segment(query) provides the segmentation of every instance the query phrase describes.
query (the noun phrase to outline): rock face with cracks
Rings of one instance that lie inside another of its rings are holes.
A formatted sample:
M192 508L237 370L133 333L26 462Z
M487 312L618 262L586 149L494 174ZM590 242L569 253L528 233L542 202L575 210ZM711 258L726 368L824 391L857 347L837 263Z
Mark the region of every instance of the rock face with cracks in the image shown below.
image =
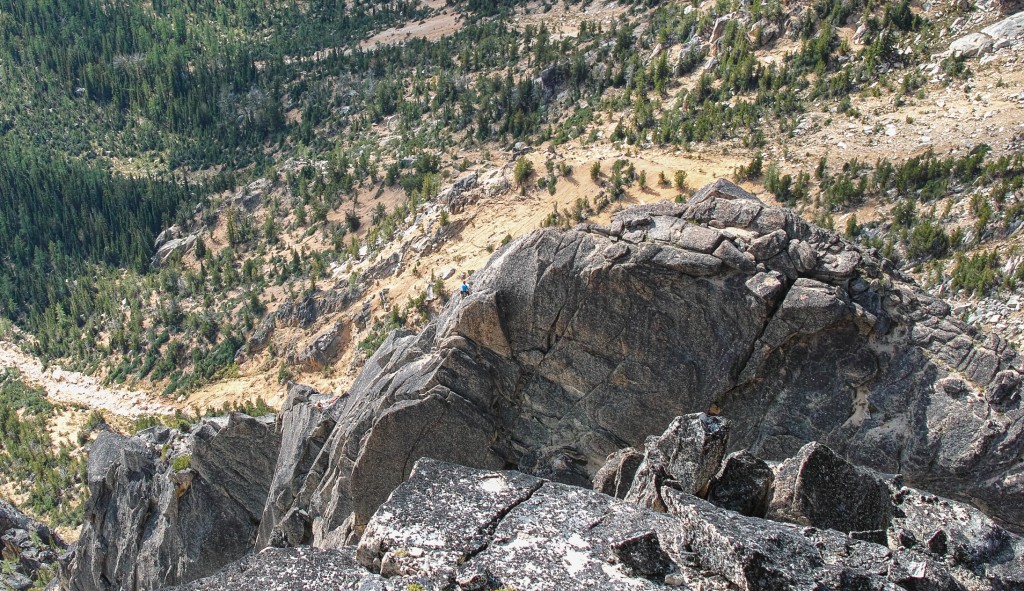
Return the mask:
M281 549L272 548L238 562L217 575L186 586L182 590L239 591L253 588L369 591L530 589L538 591L627 590L677 588L724 590L948 590L1018 588L1021 579L999 579L994 570L1011 568L994 563L995 553L970 568L950 558L955 553L970 554L982 537L977 510L957 514L959 507L939 500L931 517L951 541L942 555L921 545L887 547L832 530L798 526L742 516L675 489L665 489L666 512L655 512L595 491L531 477L515 471L476 470L424 458L416 463L409 480L398 487L370 520L358 548L331 550L307 548ZM1019 561L1020 539L1004 531L1003 561ZM902 504L917 504L920 492L901 488ZM906 516L908 528L930 528L917 516Z
M688 203L634 207L616 214L609 226L583 225L572 231L542 230L516 240L496 252L486 268L474 275L472 295L454 298L420 334L394 332L367 363L350 392L335 408L336 426L314 462L325 469L312 475L291 507L308 517L314 543L333 546L356 539L374 511L409 473L416 458L428 456L489 469L513 467L563 483L588 484L610 453L626 447L640 448L647 436L663 431L667 418L717 406L732 423L729 451L746 448L763 459L779 461L794 454L806 443L818 440L858 464L888 473L902 473L911 484L977 503L997 518L1016 527L1024 526L1024 489L1019 458L1024 448L1018 355L998 337L973 334L947 307L906 280L884 258L805 222L789 210L767 206L726 180L699 190Z
M728 425L724 419L700 413L676 418L663 435L649 437L645 445L644 459L638 468L631 487L624 500L660 511L665 511L665 504L661 490L666 486L684 493L703 497L725 454L728 438Z
M155 589L213 574L224 565L245 555L253 547L281 443L270 422L234 413L228 417L201 421L188 435L160 426L130 438L107 432L100 435L90 451L88 470L89 495L80 540L66 575L65 587L73 591L105 591L113 589Z
M749 516L762 517L766 515L772 496L775 477L774 473L769 465L745 450L729 454L719 471L710 483L707 498L712 504Z
M358 579L365 588L388 589L401 580L438 588L487 589L505 580L524 588L570 588L559 568L594 584L640 588L698 581L701 588L811 588L814 580L839 588L960 589L1022 585L1020 541L1010 530L1024 526L1019 358L1002 340L974 333L873 251L859 248L781 208L768 207L732 183L719 181L697 192L688 203L637 207L618 212L608 226L582 225L571 231L541 230L505 245L472 280L472 295L454 298L419 335L395 331L366 364L348 395L330 404L313 390L294 387L276 423L238 417L204 425L189 436L157 430L139 438L102 437L90 458L91 501L69 581L72 590L158 588L202 577L253 550L308 544L326 551L359 542L358 561L386 580ZM849 461L878 473L903 475L872 480L877 499L849 515L827 503L829 474L865 486ZM560 562L513 542L535 539L565 550ZM424 456L483 469L483 473L421 461L413 479L396 492ZM928 501L924 488L981 506L994 520L956 501ZM265 555L297 560L295 551L270 549L247 560L260 569ZM591 484L660 512L568 485ZM178 472L169 465L190 448L192 466ZM517 558L518 572L486 558ZM789 525L756 518L770 511ZM764 461L784 463L769 476Z
M0 589L12 589L19 591L33 587L46 569L55 570L59 555L66 548L66 544L44 524L29 517L7 502L0 499L0 557L5 563L4 568L0 575Z
M798 455L780 464L774 483L774 493L768 513L769 518L848 532L884 532L889 526L894 511L888 485L879 477L869 471L847 463L828 448L816 443L811 443L801 449Z

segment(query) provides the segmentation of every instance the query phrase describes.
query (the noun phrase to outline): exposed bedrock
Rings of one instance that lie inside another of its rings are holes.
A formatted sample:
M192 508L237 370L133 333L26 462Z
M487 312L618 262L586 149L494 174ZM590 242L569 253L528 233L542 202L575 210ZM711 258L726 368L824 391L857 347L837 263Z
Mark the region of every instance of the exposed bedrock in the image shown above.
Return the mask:
M410 471L417 458L427 456L488 469L512 468L563 483L587 485L610 453L626 447L642 448L646 437L663 431L672 417L715 408L732 422L728 451L747 449L762 459L779 461L795 454L806 442L819 441L859 465L904 476L911 484L977 503L992 515L1017 528L1024 522L1020 378L1017 354L997 337L972 333L943 302L927 295L876 254L809 224L790 211L765 205L732 183L720 180L698 192L688 203L635 207L616 214L611 225L537 231L505 245L472 280L472 295L455 297L421 333L394 332L370 359L348 395L330 409L336 423L292 505L275 508L282 515L295 508L309 520L312 541L334 546L356 539L371 515Z
M66 573L65 587L74 591L94 591L155 589L207 576L252 550L275 466L280 442L271 422L235 413L227 417L202 421L187 434L159 426L144 431L137 437L123 437L109 432L101 434L91 448L88 469L89 499L86 503L82 533Z
M972 503L1011 530L1024 527L1024 441L1017 353L997 337L974 333L873 251L861 249L783 209L767 206L732 183L718 181L697 192L688 203L635 207L617 213L609 225L537 231L502 247L472 280L470 296L455 296L421 333L393 332L367 363L348 394L336 400L295 385L275 423L235 416L225 422L204 423L192 434L154 432L132 439L104 435L91 453L89 476L92 494L73 572L73 590L152 588L194 580L255 549L309 545L329 550L359 541L375 513L424 456L489 471L513 469L550 483L590 487L678 517L694 510L729 521L724 508L702 510L703 498L757 520L735 522L751 535L771 518L836 532L844 538L951 557L961 566L973 556L986 556L985 569L1020 556L1006 529L978 512L943 499L944 523L963 522L940 533L926 520L936 514L922 489ZM637 563L632 573L661 572L662 557L642 531L618 551ZM709 548L740 536L722 522L686 544ZM785 525L777 539L803 547L793 536L812 536ZM1019 572L1009 567L989 579L1020 582ZM753 589L750 582L722 571L731 586ZM192 466L175 470L175 459L189 452Z

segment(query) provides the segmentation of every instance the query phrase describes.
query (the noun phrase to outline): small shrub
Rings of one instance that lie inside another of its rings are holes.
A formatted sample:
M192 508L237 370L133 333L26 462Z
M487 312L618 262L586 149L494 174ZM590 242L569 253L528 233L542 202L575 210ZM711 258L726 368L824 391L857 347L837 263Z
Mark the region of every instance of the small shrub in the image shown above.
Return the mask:
M153 415L144 415L135 419L132 428L132 432L136 434L146 429L157 426L162 425L162 422L159 416Z
M173 460L172 465L172 469L176 472L180 472L191 468L191 455L186 454L177 457Z

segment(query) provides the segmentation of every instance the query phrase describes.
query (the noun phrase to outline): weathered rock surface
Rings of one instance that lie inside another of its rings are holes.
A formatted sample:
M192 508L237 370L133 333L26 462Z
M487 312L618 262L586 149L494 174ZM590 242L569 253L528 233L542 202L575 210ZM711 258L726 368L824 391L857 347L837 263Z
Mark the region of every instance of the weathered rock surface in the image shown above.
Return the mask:
M712 572L726 580L729 588L749 590L770 589L944 589L963 589L942 564L912 552L894 553L884 546L854 539L835 531L796 527L759 519L739 516L696 498L673 492L668 495L669 511L681 522L674 545L689 552L691 560L700 567L701 573Z
M787 460L779 466L768 516L773 519L846 532L880 532L880 535L889 528L893 510L889 487L878 475L849 463L836 455L831 449L817 443L809 443L795 457Z
M969 505L906 487L900 487L893 496L895 511L887 536L889 546L894 549L902 547L917 550L949 565L959 580L968 581L972 573L983 577L996 589L1024 589L1024 539L1005 530L980 511Z
M277 417L276 429L281 445L260 524L256 547L260 549L270 546L285 547L309 544L311 540L311 522L306 512L293 507L298 503L307 502L311 491L306 482L316 482L327 467L321 461L327 458L320 453L336 423L330 407L324 408L329 398L306 386L290 384L288 396Z
M624 498L629 491L637 471L644 459L644 454L634 448L624 448L609 455L604 466L595 474L592 485L594 490L618 498Z
M984 28L980 31L971 33L957 39L950 44L949 49L950 54L969 58L983 55L992 51L1009 47L1024 37L1024 13L1017 13ZM1015 9L1008 9L1004 12L1011 12Z
M589 483L613 451L640 446L648 436L662 432L668 418L718 406L733 425L728 450L747 449L764 460L783 461L811 441L820 441L856 463L886 473L902 473L909 484L980 503L990 514L1019 528L1024 522L1024 484L1012 462L1024 451L1018 355L999 338L979 336L950 314L949 307L909 283L883 258L805 222L789 210L767 206L732 183L717 180L684 204L665 203L631 208L616 214L609 226L581 226L573 231L541 230L501 248L475 277L471 296L454 299L420 335L395 331L371 359L335 411L336 426L313 463L324 468L309 473L291 507L279 507L282 516L293 509L310 522L313 542L331 545L357 539L363 525L423 455L490 469L513 467L565 483ZM963 386L954 390L937 386L952 379Z
M230 426L205 425L193 436L154 431L144 439L103 438L90 460L90 504L72 589L153 588L200 578L255 547L307 544L333 549L362 539L359 560L382 573L474 588L553 573L550 582L522 588L576 588L560 575L565 569L589 586L630 579L636 587L694 580L703 588L759 588L759 580L799 589L818 575L838 588L949 588L1018 583L1019 539L995 523L972 530L953 514L943 518L945 534L929 533L919 513L903 511L896 481L869 479L843 459L881 473L901 473L907 484L971 501L1009 528L1024 526L1019 357L1003 340L973 332L871 250L859 248L783 209L768 207L732 183L719 181L701 190L687 204L661 203L619 211L609 225L538 231L502 247L473 279L474 293L454 300L418 335L394 331L366 365L348 394L327 408L316 392L294 390L275 426L245 418L241 436L202 456ZM739 460L719 466L726 451L743 449L769 462L786 460L775 481L780 518L815 524L813 530L744 517L695 501L692 492L759 514L764 486ZM493 470L516 468L531 475L459 476L420 466L452 487L450 494L430 488L422 474L394 495L422 456ZM841 510L827 493L832 481L877 492L871 504ZM598 486L670 513L653 513L568 484L587 485L608 464ZM187 440L194 448L192 469L174 474L167 465ZM537 538L556 548L595 555L537 556L528 541ZM420 498L416 517L387 508L415 489ZM416 524L434 512L458 512L439 530ZM713 409L729 420L728 441L720 419L701 414L679 419L659 438L672 418ZM635 454L608 455L629 447L644 450L644 464L631 475ZM745 481L753 497L728 496L733 478ZM697 513L706 525L691 524L689 538L672 529ZM464 486L473 479L489 481L498 492ZM475 500L457 496L478 489L489 496ZM436 546L414 540L430 531ZM519 572L499 558L519 560ZM310 315L295 309L295 322Z
M669 514L651 511L597 492L531 477L518 472L477 470L426 459L417 462L409 480L398 487L369 521L353 562L351 550L271 549L232 565L219 575L182 588L189 590L297 589L406 590L411 588L475 590L508 589L557 590L684 588L734 590L773 589L926 589L955 590L996 587L990 582L923 549L900 547L894 550L831 530L802 527L742 516L673 489L666 492Z
M233 563L217 574L174 588L180 591L246 591L278 589L283 590L324 591L356 590L365 591L406 590L406 585L399 586L398 580L393 586L385 586L384 579L360 567L354 557L355 548L350 547L339 550L326 550L307 547L297 548L269 548Z
M157 267L164 265L175 253L185 253L194 248L198 239L198 235L189 235L184 237L171 239L163 243L159 245L156 252L151 260L152 266Z
M253 546L277 458L279 439L270 422L234 413L226 418L203 420L187 435L164 428L153 428L129 439L106 431L94 443L89 457L88 482L90 493L81 534L73 560L65 575L65 587L74 591L105 591L113 589L155 589L213 574L224 565L245 555Z
M627 501L662 512L667 510L661 493L667 487L691 495L705 497L710 480L718 470L725 453L728 440L728 425L724 419L700 413L676 418L662 435L649 437L646 441L644 459L637 471L630 489L625 497Z
M44 524L30 518L6 501L0 500L0 555L7 566L0 574L0 589L12 588L18 590L31 588L39 578L43 569L55 572L60 553L66 548L66 544Z
M767 463L744 450L730 454L725 460L720 470L711 481L706 499L717 506L748 516L762 517L766 515L772 496L775 474Z

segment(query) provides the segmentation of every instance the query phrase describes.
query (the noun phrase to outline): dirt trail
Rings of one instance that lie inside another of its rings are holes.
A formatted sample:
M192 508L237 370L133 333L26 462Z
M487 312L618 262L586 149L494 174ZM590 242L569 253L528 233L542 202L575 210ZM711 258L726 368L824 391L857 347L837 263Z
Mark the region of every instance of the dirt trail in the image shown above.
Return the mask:
M0 341L0 368L16 368L26 382L44 389L51 400L69 405L79 406L102 411L123 417L130 418L153 414L172 414L174 409L171 405L150 393L105 387L97 378L51 366L44 369L40 361L24 352L15 344L8 341Z

